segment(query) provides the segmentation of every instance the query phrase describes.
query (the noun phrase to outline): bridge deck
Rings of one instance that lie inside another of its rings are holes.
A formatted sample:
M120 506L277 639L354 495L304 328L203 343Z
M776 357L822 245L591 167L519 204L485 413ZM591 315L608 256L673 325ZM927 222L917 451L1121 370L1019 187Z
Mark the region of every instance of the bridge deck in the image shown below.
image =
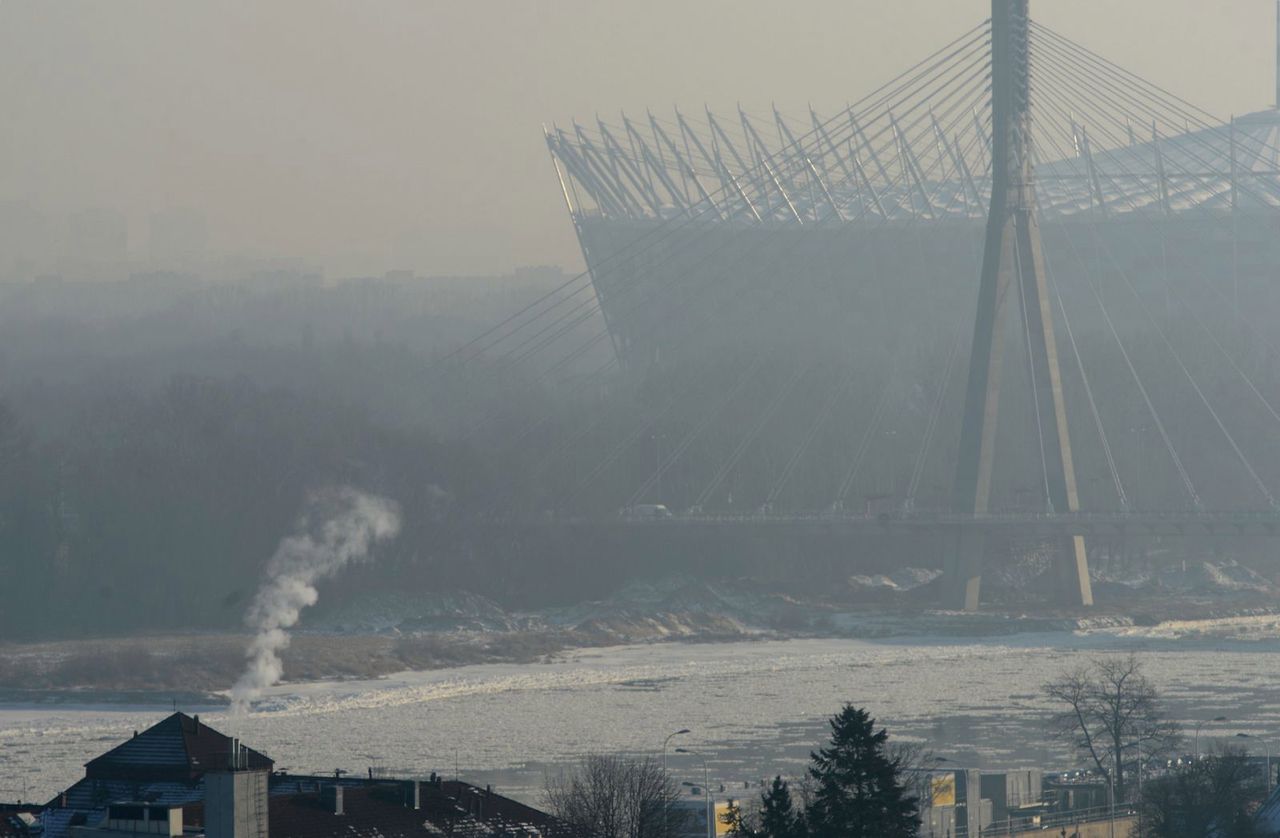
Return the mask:
M861 531L908 532L953 530L969 528L1037 535L1099 535L1103 534L1184 535L1211 535L1224 534L1274 536L1280 533L1280 511L1232 512L1087 512L1064 514L1004 513L981 515L967 515L919 513L911 514L852 515L843 513L805 513L705 514L642 518L620 518L617 523L624 526L677 528L760 527L815 527Z

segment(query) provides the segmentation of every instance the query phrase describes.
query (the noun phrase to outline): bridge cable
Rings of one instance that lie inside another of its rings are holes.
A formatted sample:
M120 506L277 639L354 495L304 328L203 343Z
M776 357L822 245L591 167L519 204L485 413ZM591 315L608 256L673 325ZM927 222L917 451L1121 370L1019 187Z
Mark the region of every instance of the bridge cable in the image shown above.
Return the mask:
M587 384L591 383L592 378L587 378L580 382L579 383L579 387L584 386ZM611 359L610 362L605 365L603 369L607 370L610 367L614 365L616 359ZM525 433L521 436L527 435L533 429L527 429ZM545 419L544 421L533 427L539 427L543 424L545 424ZM985 88L980 92L985 96ZM527 344L530 339L527 339L525 343ZM537 335L535 335L533 339L536 339ZM560 320L564 320L563 316ZM578 389L578 386L573 389ZM546 328L542 331L545 332ZM536 350L539 347L535 347Z
M610 450L603 459L596 464L586 477L581 479L565 499L566 508L586 489L634 444L647 431L651 428L674 407L676 399L672 398L656 415L643 422Z
M983 90L977 91L979 96L986 96L986 88L983 88ZM681 448L680 450L685 450Z
M1096 79L1102 89L1092 89L1082 101L1091 103L1103 99L1119 110L1124 111L1114 96L1127 100L1139 110L1172 127L1174 132L1184 132L1183 126L1179 125L1165 113L1154 109L1148 100L1151 96L1133 92L1138 86L1125 78L1137 79L1156 91L1160 89L1088 51L1063 46L1060 41L1066 40L1049 30L1044 29L1058 40L1033 34L1033 43L1045 48L1050 56L1056 56L1059 69L1079 84L1079 67L1070 63L1073 58L1092 64L1107 75ZM1199 116L1161 99L1162 103L1169 107L1189 125L1194 122L1201 131L1175 134L1182 142L1177 151L1206 166L1206 175L1214 175L1211 163L1194 151L1195 146L1203 147L1211 154L1221 154L1221 150L1213 147L1204 135L1212 135L1232 144L1229 128L1225 131L1217 118L1195 108L1220 124L1207 123ZM1250 152L1250 147L1235 140L1233 146L1256 160L1274 168L1274 162L1261 154L1261 148L1280 153L1280 146L1253 138L1260 150ZM1263 195L1255 193L1236 178L1237 191L1249 191L1265 207L1276 210L1276 205ZM1192 180L1201 180L1194 173L1185 172ZM1108 115L1111 121L1120 124L1119 117ZM1122 157L1123 151L1111 155L1118 160ZM1200 205L1201 211L1211 215Z
M600 270L612 263L636 258L655 244L667 238L697 220L696 216L692 218L669 219L637 240L599 260L585 270L545 293L516 312L437 359L434 363L440 365L460 357L465 362L478 357L563 302L558 295L585 279L583 286L568 296L573 297L592 287L592 272ZM874 109L924 78L933 81L935 71L945 67L957 56L966 57L976 45L984 49L989 37L989 19L972 28L850 106L847 111L864 106ZM847 115L842 111L822 124L824 128ZM799 138L801 144L817 136L816 128ZM726 186L717 192L730 192ZM545 310L539 310L546 303L551 303Z
M603 372L616 365L616 358L612 358L591 376L580 381L573 389L575 391L593 382L597 374ZM984 96L986 95L986 89L972 91L969 95L973 95L973 93ZM545 424L553 417L549 416L533 427L539 427ZM534 428L530 428L520 435L522 439ZM572 355L570 358L562 359L561 366L566 361L571 360ZM597 340L605 334L597 335ZM954 107L948 110L955 110ZM581 350L576 354L581 354Z
M842 508L848 493L858 473L885 411L896 376L897 360L895 353L887 377L866 428L860 440L853 459L838 489L834 506L837 510Z
M1276 501L1268 488L1258 475L1212 404L1188 369L1169 338L1166 331L1153 316L1138 292L1125 269L1110 247L1099 233L1095 222L1090 222L1090 228L1096 245L1106 252L1115 269L1131 292L1143 313L1156 331L1165 347L1220 430L1239 461L1261 493L1271 506L1276 506Z
M1198 509L1204 508L1201 500L1163 422L1116 326L1073 237L1070 233L1067 222L1056 220L1070 251L1081 267L1087 285L1108 329L1143 400L1185 489L1194 506ZM1056 149L1064 161L1071 158L1055 141Z
M946 395L950 388L955 360L964 341L966 331L963 325L957 329L945 362L940 382L931 404L924 434L914 462L904 501L904 510L909 511L914 509L915 501L927 458L936 434L939 419Z
M600 332L589 342L560 360L550 369L540 374L530 386L531 388L551 374L566 366L610 335L607 328ZM543 341L514 360L518 362L524 360L594 315L599 308L599 300L589 301L593 308L561 328L559 332ZM711 262L720 250L727 249L732 243L727 241L718 248L709 253L705 253L699 264ZM966 95L971 97L975 94L984 99L990 87L977 87L971 84ZM683 277L677 274L664 285L663 289L679 282ZM471 434L476 433L488 420L473 424ZM721 279L732 274L727 267L721 274ZM906 173L901 171L895 180L905 179ZM742 255L742 262L750 257L750 252ZM780 230L774 230L772 235L780 235ZM638 300L631 308L645 302ZM957 107L953 105L948 111L954 111ZM669 258L677 254L667 254ZM914 124L920 123L918 118ZM864 216L868 208L864 208Z
M1244 317L1237 307L1231 304L1226 298L1216 284L1208 283L1205 285L1211 290L1222 300L1227 303L1232 316L1241 322L1264 348L1274 354L1280 354L1280 350L1265 337L1249 319ZM1167 233L1161 228L1147 220L1148 226L1153 229L1161 236L1162 241L1162 245L1167 244ZM1207 168L1211 168L1211 164L1191 152L1187 152L1188 156L1192 156L1199 162L1205 163ZM1275 211L1279 208L1274 205L1269 204L1264 200L1260 202L1263 208ZM1280 148L1266 143L1260 143L1261 147L1270 148L1274 151L1280 152ZM1274 165L1273 161L1256 154L1256 157L1269 165ZM1252 388L1252 383L1244 373L1243 370L1239 370L1240 374ZM1190 307L1183 300L1183 305L1188 307L1189 313L1195 315L1194 309ZM1224 354L1231 360L1231 356L1223 349ZM1275 412L1271 410L1269 403L1266 403L1270 412ZM1248 146L1241 147L1247 150ZM1134 210L1138 209L1135 205ZM1208 331L1207 327L1204 327Z
M1090 226L1095 238L1104 248L1113 264L1145 315L1160 336L1167 350L1188 381L1222 433L1238 459L1262 495L1273 508L1277 508L1276 500L1266 485L1261 479L1216 410L1186 366L1166 332L1152 315L1122 264L1097 231L1095 223ZM1228 360L1260 399L1261 394L1228 354ZM1163 234L1157 227L1156 234ZM1269 410L1271 406L1263 399ZM1120 190L1121 197L1126 194Z
M1044 253L1047 280L1056 301L1083 386L1108 468L1122 511L1128 511L1129 503L1098 407L1094 392L1089 380L1070 320L1067 310L1061 296L1050 259Z
M691 431L685 435L672 453L661 462L658 467L632 494L626 505L630 507L639 502L653 485L655 485L691 444L736 397L755 374L763 359L763 355L757 355L728 393L716 402L713 407L705 412L703 416Z
M1023 267L1019 232L1015 230L1013 240L1013 257L1016 268L1023 335L1026 352L1026 361L1030 383L1038 443L1038 450L1042 473L1045 506L1050 514L1054 512L1048 471L1046 447L1035 362L1025 288L1025 276Z
M1205 132L1230 141L1230 129L1225 127L1222 119L1094 52L1050 28L1032 21L1032 36L1055 46L1061 55L1065 53L1096 67L1120 84L1141 92L1136 98L1130 97L1142 110L1151 110L1148 100L1155 99L1183 119L1184 126L1195 125ZM1181 136L1212 149L1206 140L1188 131ZM1267 149L1274 153L1280 152L1280 145L1270 142L1258 142L1259 149ZM1275 160L1263 156L1259 150L1252 155L1257 160L1274 168ZM1171 120L1167 120L1175 131L1184 128Z
M718 469L711 480L695 499L694 507L702 507L727 476L736 466L749 445L759 434L777 411L796 384L803 376L803 370L798 367L772 399L765 410L761 412L747 434L737 444L727 459Z
M768 509L772 507L789 481L796 468L820 431L833 413L836 404L842 400L851 388L857 369L851 362L838 386L830 388L827 397L801 443L792 454L766 498L764 506Z

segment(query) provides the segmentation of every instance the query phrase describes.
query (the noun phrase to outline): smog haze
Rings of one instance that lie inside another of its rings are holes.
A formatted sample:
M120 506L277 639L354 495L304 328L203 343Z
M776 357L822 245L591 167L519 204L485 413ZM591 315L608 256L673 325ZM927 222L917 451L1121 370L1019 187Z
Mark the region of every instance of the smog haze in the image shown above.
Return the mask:
M6 168L0 200L26 200L52 214L107 207L128 215L131 251L146 251L148 216L174 207L194 210L206 218L212 253L303 259L337 276L407 269L426 274L492 274L528 264L556 264L580 271L581 259L541 136L541 124L654 110L744 107L750 112L836 111L989 14L984 0L813 1L797 4L711 0L615 4L583 0L496 0L492 2L301 2L183 4L122 2L6 3L0 8L0 94L9 127L0 137ZM1127 67L1221 117L1263 109L1272 101L1273 7L1268 0L1207 4L1194 0L1063 0L1035 4L1038 20L1108 56L1124 56Z

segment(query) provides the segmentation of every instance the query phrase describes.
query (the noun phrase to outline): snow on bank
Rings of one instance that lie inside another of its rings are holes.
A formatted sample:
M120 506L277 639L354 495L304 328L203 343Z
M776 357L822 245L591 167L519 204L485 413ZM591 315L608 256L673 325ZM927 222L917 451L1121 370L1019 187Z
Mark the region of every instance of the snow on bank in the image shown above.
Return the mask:
M484 665L395 675L372 681L321 682L272 687L250 715L236 719L201 709L202 718L266 751L291 772L331 772L338 766L361 773L370 764L418 772L451 769L456 752L464 775L500 769L518 771L531 760L557 763L589 751L654 751L666 731L689 726L692 746L711 754L712 775L728 784L797 765L822 734L822 720L847 700L870 707L895 734L927 739L940 753L965 765L1008 766L1042 762L1047 745L1041 721L1047 708L1038 685L1093 655L1140 651L1153 679L1173 702L1175 714L1184 719L1207 717L1229 701L1234 722L1211 735L1260 732L1275 725L1280 689L1272 675L1280 658L1280 633L1245 644L1227 640L1203 645L1108 629L980 639L942 637L881 640L817 639L699 644L652 644L573 651L549 663ZM169 713L169 709L0 709L0 777L34 769L28 784L49 796L80 775L82 762Z

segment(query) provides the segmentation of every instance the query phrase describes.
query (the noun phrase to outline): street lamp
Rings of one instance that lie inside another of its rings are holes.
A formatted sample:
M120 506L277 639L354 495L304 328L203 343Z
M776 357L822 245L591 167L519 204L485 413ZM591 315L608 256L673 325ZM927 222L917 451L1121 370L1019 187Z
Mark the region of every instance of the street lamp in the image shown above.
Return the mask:
M667 749L671 739L677 736L686 735L692 732L687 728L682 728L666 736L663 743L662 762L664 787L669 780L669 774L667 764ZM670 800L669 800L664 808L666 815L666 820L670 822Z
M1194 751L1194 756L1197 761L1200 756L1198 744L1199 735L1201 727L1209 723L1224 722L1228 720L1225 716L1219 716L1212 718L1199 721L1195 724Z
M704 771L704 778L703 791L705 800L706 814L707 838L714 838L714 810L712 806L709 785L709 771L705 756L698 752L682 748L675 748L675 753L697 756L702 763Z
M1260 740L1263 744L1265 756L1266 784L1266 791L1268 796L1270 796L1272 786L1271 761L1271 757L1269 743L1265 741ZM1241 738L1257 739L1258 738L1246 733L1237 733L1236 737Z
M1138 817L1139 821L1139 827L1141 827L1141 810L1143 774L1144 765L1141 744L1141 735L1136 741L1137 759L1136 774L1139 809Z
M689 734L691 732L688 728L684 728L670 734L664 739L663 748L663 769L665 774L667 771L667 749L671 739L677 736Z

